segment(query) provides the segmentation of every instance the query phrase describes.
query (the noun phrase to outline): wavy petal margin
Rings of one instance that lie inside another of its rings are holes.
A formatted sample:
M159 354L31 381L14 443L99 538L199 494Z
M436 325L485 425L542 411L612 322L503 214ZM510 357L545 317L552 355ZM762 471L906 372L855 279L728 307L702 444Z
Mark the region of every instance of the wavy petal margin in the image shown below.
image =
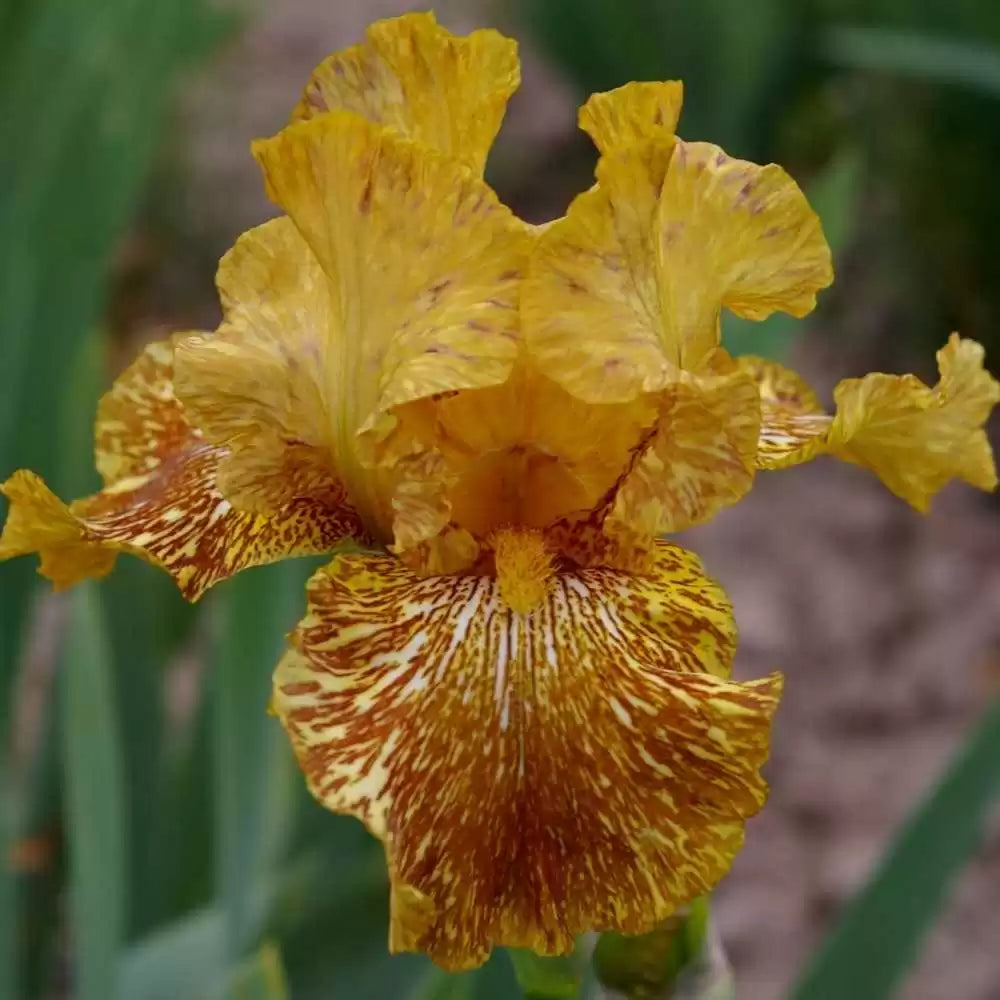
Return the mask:
M699 370L718 348L720 311L724 306L747 318L762 319L777 309L802 317L814 307L817 291L832 281L830 253L817 218L794 181L776 165L761 166L732 158L714 145L659 138L612 148L598 164L598 186L573 201L566 216L543 231L531 258L523 298L524 334L531 356L541 370L580 398L597 402L624 401L672 382L677 369Z
M390 943L392 950L426 950L440 965L456 969L476 966L497 944L565 953L581 931L609 929L640 933L712 885L725 873L743 841L744 820L763 805L767 789L758 771L768 755L769 726L781 689L779 675L743 685L726 680L736 639L729 602L691 554L661 542L649 574L630 575L603 568L557 573L542 604L526 616L509 610L491 576L416 578L391 557L356 555L338 557L310 581L310 612L293 635L293 647L276 669L273 700L316 798L333 811L354 814L384 841L393 886Z
M991 410L1000 400L1000 384L983 368L984 352L980 344L953 334L937 355L940 380L932 389L913 376L878 373L841 381L835 389L836 414L829 417L805 382L791 370L759 358L740 358L737 363L758 380L763 414L758 462L760 468L780 468L801 463L825 452L872 470L891 491L921 512L927 510L934 495L952 478L960 478L980 489L992 492L998 485L996 465L984 427Z
M37 551L42 572L58 589L110 572L118 552L128 552L164 568L172 576L187 599L194 600L215 583L243 569L292 556L327 552L347 536L363 537L363 528L342 492L329 494L325 503L310 499L281 504L272 518L238 509L218 491L216 476L227 450L207 444L186 420L172 389L172 344L163 341L149 345L100 402L96 429L97 464L107 484L99 493L67 505L58 499L37 475L24 469L14 473L0 488L11 504L0 542L0 560Z
M433 13L413 13L371 24L363 43L332 55L315 69L291 118L304 121L331 111L349 111L451 157L481 177L487 156L502 121L508 99L521 82L516 42L491 29L478 30L465 37L453 35L437 23Z
M683 86L680 80L657 82L632 82L611 91L593 94L580 109L578 118L580 127L590 136L602 154L624 145L658 136L670 139L675 134L683 100Z
M329 422L336 467L356 504L365 512L375 505L368 470L378 464L388 438L407 434L392 409L437 394L501 384L510 374L520 348L518 303L521 275L529 236L486 185L454 162L342 111L291 126L271 139L256 143L254 149L266 175L270 195L286 209L326 274L331 321L318 338L314 355L298 361L318 371Z

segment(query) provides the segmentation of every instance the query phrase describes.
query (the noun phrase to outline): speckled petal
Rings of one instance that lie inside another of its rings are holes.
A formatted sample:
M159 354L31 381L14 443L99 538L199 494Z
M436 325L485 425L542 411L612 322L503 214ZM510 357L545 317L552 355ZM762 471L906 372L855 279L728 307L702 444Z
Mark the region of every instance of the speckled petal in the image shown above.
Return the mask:
M22 469L0 487L11 505L0 543L0 560L37 551L41 560L41 572L59 588L108 573L121 550L144 558L170 572L187 599L195 600L206 588L244 568L296 555L326 552L345 537L363 533L341 490L332 489L323 500L303 500L279 505L274 517L238 510L217 490L216 476L227 450L209 444L188 424L172 390L171 344L151 344L101 401L96 430L98 467L105 479L104 490L68 505L59 500L36 474Z
M241 509L272 515L289 503L333 497L342 489L334 467L328 414L323 398L323 351L330 319L329 299L322 270L303 238L288 218L278 218L243 234L221 261L217 279L225 320L217 332L177 338L174 356L174 390L192 424L199 428L207 442L229 449L219 462L218 485L224 496Z
M275 137L254 145L273 197L284 206L325 272L331 320L315 357L299 361L320 368L336 469L362 513L379 507L369 476L392 435L407 436L392 410L402 404L435 394L499 384L507 378L519 351L518 289L528 234L488 188L465 169L426 148L399 138L347 112L332 112L292 126Z
M870 374L862 378L841 380L834 392L836 411L832 417L826 414L810 388L797 374L773 362L751 357L738 358L738 366L756 378L761 393L762 417L758 467L767 469L784 468L826 453L873 470L889 489L919 511L927 510L933 497L951 478L960 478L988 492L997 488L996 466L984 426L993 407L1000 401L1000 384L983 368L984 349L977 343L952 334L947 345L937 353L941 381L932 389L912 375Z
M679 81L632 82L611 91L593 94L579 110L579 126L589 134L602 155L615 147L658 136L670 138L676 131L683 99L683 84Z
M469 36L455 36L437 24L432 13L414 13L372 24L363 43L330 56L315 70L292 117L302 121L333 110L352 111L374 124L384 126L448 155L481 176L490 147L500 126L508 99L520 82L516 42L490 29L473 31Z
M745 355L735 360L739 368L751 376L757 384L761 403L761 422L756 464L759 469L781 469L805 462L827 450L826 438L831 424L831 419L808 384L795 372L775 362L755 356Z
M743 843L744 820L761 808L767 789L758 772L768 753L769 723L780 693L779 676L741 685L727 679L736 636L728 602L693 555L661 542L649 574L638 577L603 568L557 573L542 604L525 616L508 609L492 576L416 578L389 556L341 555L310 581L310 609L276 673L273 704L290 735L313 794L331 810L357 815L384 842L393 886L390 943L394 950L425 950L444 967L459 969L481 964L494 945L525 947L544 953L566 952L579 932L611 928L640 933L718 881Z
M927 510L934 494L953 478L961 478L980 489L991 491L997 488L996 465L983 425L1000 398L1000 384L983 369L984 350L978 343L951 335L948 344L937 353L940 381L932 390L914 377L873 373L863 378L843 380L835 389L836 412L828 436L828 447L836 456L872 469L891 491L919 510Z
M526 343L541 370L583 399L606 402L627 400L673 381L675 369L698 370L719 344L719 316L724 306L743 316L759 320L779 309L800 317L814 308L816 292L832 279L829 251L817 219L793 180L776 165L762 166L730 158L716 146L660 138L613 148L598 164L598 186L574 201L565 218L551 225L540 237L531 258L523 308Z
M722 508L739 501L752 486L760 425L760 411L755 383L745 374L737 371L725 374L695 376L685 373L682 379L660 394L659 420L648 442L619 487L604 530L609 534L633 539L641 548L658 534L680 531L709 519Z

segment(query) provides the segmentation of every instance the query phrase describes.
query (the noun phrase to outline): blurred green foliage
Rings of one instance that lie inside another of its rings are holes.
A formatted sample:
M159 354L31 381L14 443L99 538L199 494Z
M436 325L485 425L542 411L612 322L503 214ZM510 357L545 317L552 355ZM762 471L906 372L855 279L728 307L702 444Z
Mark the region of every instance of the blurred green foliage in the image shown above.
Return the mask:
M387 956L387 884L380 847L352 820L328 815L310 801L279 726L266 715L270 671L300 610L308 564L290 564L248 572L192 610L152 568L126 560L107 582L83 586L66 598L44 598L26 560L0 566L0 827L7 863L0 874L0 997L11 1000L70 995L83 1000L188 1000L235 997L307 1000L505 1000L520 995L550 998L595 995L585 961L498 955L478 972L450 977L417 956ZM857 239L863 203L888 190L897 225L886 226L887 281L897 283L908 336L935 340L952 324L985 341L997 326L1000 202L993 193L992 163L1000 148L1000 9L985 0L936 4L839 0L683 3L679 0L520 0L525 22L584 94L637 78L683 77L687 85L684 132L718 141L739 155L797 163L839 257ZM0 17L0 474L23 465L40 470L63 495L81 495L94 485L88 419L110 374L102 322L114 254L144 189L173 87L232 25L204 0L140 1L6 0ZM998 782L1000 736L993 712L819 958L796 997L887 997L940 903L942 889L974 844ZM766 324L726 327L734 348L777 356L786 352L799 327L781 316ZM56 622L56 679L42 675L26 641L48 631L38 621ZM12 706L15 691L36 693L36 728L15 747ZM873 955L867 947L873 927L892 928ZM907 879L917 858L923 863L919 893Z

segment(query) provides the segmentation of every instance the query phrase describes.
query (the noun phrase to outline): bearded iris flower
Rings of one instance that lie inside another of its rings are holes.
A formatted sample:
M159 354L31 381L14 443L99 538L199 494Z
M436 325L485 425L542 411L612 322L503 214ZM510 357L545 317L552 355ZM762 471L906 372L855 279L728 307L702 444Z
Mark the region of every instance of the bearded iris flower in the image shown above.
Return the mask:
M253 146L271 196L285 214L244 234L219 265L223 323L214 333L186 332L149 346L99 403L95 455L105 488L67 506L31 471L16 472L2 487L10 502L0 559L37 551L43 573L59 588L109 572L119 551L137 555L169 571L187 599L247 567L358 542L361 550L336 554L308 583L308 607L274 676L273 702L315 797L330 809L356 816L384 843L391 884L391 948L424 951L449 969L478 965L496 944L560 953L584 930L645 931L719 881L743 842L745 820L763 806L770 721L781 693L780 675L740 684L729 677L737 637L729 601L695 556L661 537L704 521L746 494L758 469L782 468L827 453L867 467L918 510L953 476L989 491L998 483L983 423L1000 394L976 343L953 336L939 354L939 385L882 373L840 383L832 416L796 374L762 358L731 358L720 345L721 308L758 320L777 310L805 316L833 275L820 224L796 184L779 168L732 159L716 146L676 138L682 91L677 82L633 84L589 99L579 118L600 151L596 182L559 220L534 228L508 212L482 178L484 162L519 74L514 43L489 30L456 38L423 14L373 24L364 43L332 56L315 71L287 129Z

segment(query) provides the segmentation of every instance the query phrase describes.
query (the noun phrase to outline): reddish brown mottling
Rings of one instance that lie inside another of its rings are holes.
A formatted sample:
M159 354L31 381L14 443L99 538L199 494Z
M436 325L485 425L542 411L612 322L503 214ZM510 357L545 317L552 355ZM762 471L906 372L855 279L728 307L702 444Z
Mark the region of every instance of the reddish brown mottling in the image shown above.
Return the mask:
M727 679L735 638L729 604L694 556L663 542L648 573L631 575L606 568L557 573L543 602L529 614L513 613L500 597L497 580L486 576L416 578L390 556L341 556L314 577L309 587L310 608L275 676L274 706L287 727L314 794L331 809L359 816L384 841L393 884L393 948L425 950L444 967L461 968L481 963L494 945L529 947L547 953L567 951L578 932L609 928L639 933L715 883L742 844L744 819L759 809L767 791L758 771L767 755L770 719L780 691L780 677L740 685Z
M99 493L66 505L51 493L39 477L25 470L16 473L1 487L12 505L0 544L0 559L38 551L42 572L60 588L110 571L117 551L129 552L163 567L172 575L186 598L194 600L215 583L243 569L287 557L327 552L345 537L364 537L362 526L343 492L326 491L321 497L300 497L285 503L272 517L237 509L218 491L216 473L228 450L207 444L196 429L189 426L172 390L172 350L169 342L150 345L101 401L96 431L97 463L107 485Z

